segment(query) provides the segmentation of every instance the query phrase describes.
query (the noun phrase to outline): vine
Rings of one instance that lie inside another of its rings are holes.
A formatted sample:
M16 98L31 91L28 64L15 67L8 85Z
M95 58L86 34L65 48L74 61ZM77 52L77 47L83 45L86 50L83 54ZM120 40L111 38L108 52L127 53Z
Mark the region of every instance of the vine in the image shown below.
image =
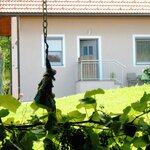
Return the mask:
M142 150L148 150L150 147L150 122L149 118L150 106L150 94L145 92L140 100L131 104L124 108L121 114L117 114L107 113L104 112L103 106L97 107L96 94L104 94L104 92L101 88L96 90L88 91L84 95L83 99L79 100L79 103L76 107L77 109L68 113L67 115L63 115L60 110L56 109L56 112L49 112L42 116L32 115L30 121L29 119L27 124L17 124L14 122L6 123L4 118L9 116L9 111L15 112L19 108L21 104L16 99L9 95L0 96L0 103L1 107L0 112L0 147L2 150L6 150L11 148L11 150L33 150L33 144L43 140L43 149L46 150L130 150L135 149ZM31 107L35 110L39 109L35 103L32 103ZM85 109L85 114L79 110L83 108ZM90 116L87 112L91 112L91 108L93 110Z

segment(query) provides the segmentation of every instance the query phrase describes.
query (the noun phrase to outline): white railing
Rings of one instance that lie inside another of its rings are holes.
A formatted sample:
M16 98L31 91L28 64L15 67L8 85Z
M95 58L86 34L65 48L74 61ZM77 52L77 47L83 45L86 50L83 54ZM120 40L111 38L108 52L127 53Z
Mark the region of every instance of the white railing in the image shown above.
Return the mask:
M78 63L78 76L79 80L114 80L119 83L122 84L123 84L123 81L124 71L126 67L117 61L113 60L104 60L100 61L96 60L80 60Z

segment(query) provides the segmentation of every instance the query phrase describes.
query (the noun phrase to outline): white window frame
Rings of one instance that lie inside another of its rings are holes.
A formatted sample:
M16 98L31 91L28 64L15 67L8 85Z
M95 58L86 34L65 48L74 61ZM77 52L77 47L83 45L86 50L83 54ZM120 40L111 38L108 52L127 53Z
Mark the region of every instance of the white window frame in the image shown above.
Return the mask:
M77 63L79 61L80 53L80 40L85 39L97 39L98 41L98 60L101 61L102 59L102 47L101 40L101 36L77 36ZM102 63L100 63L99 68L100 72L99 77L100 80L102 77Z
M138 63L137 65L136 58L136 38L150 38L150 35L138 34L137 35L133 35L133 65L136 66L145 66L150 65L150 61L146 63Z
M62 65L53 65L52 63L50 64L54 67L65 67L65 35L63 34L49 34L48 33L47 38L62 38L62 44L63 42L62 51ZM44 38L43 40L44 36L42 34L42 67L45 67L45 53L44 42Z

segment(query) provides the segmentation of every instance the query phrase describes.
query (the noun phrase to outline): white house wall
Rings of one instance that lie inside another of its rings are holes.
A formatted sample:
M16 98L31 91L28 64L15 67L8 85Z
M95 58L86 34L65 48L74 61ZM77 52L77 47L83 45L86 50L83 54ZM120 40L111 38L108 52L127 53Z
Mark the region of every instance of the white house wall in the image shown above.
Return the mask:
M131 18L121 17L123 18L117 17L50 17L48 20L48 34L61 35L65 35L65 66L52 67L57 70L56 79L53 90L57 97L69 95L75 93L78 70L77 69L78 52L77 47L77 37L82 36L96 36L101 37L101 60L116 60L121 63L127 67L124 78L126 78L126 72L135 72L139 75L146 66L134 66L133 61L133 35L138 34L146 34L150 35L150 18L137 18L129 17ZM20 92L24 94L24 100L28 101L33 99L35 94L37 90L38 84L42 78L43 73L45 72L45 68L42 65L42 43L41 39L42 33L42 18L38 17L21 17L20 20L20 88Z

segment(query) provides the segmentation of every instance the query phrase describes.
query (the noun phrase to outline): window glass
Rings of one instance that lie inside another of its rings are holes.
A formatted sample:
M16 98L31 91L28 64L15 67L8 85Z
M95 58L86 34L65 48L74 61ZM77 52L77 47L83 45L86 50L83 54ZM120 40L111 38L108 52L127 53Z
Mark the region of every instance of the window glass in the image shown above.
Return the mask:
M142 39L138 38L136 40L136 64L150 64L150 37L149 39L147 38L140 38Z
M47 40L49 47L48 57L50 61L53 66L62 66L63 64L63 37L48 37L48 40Z
M88 53L87 46L84 46L83 49L83 55L86 55L87 57Z
M62 39L48 39L48 42L50 51L62 51Z
M89 55L93 55L93 46L89 46Z

